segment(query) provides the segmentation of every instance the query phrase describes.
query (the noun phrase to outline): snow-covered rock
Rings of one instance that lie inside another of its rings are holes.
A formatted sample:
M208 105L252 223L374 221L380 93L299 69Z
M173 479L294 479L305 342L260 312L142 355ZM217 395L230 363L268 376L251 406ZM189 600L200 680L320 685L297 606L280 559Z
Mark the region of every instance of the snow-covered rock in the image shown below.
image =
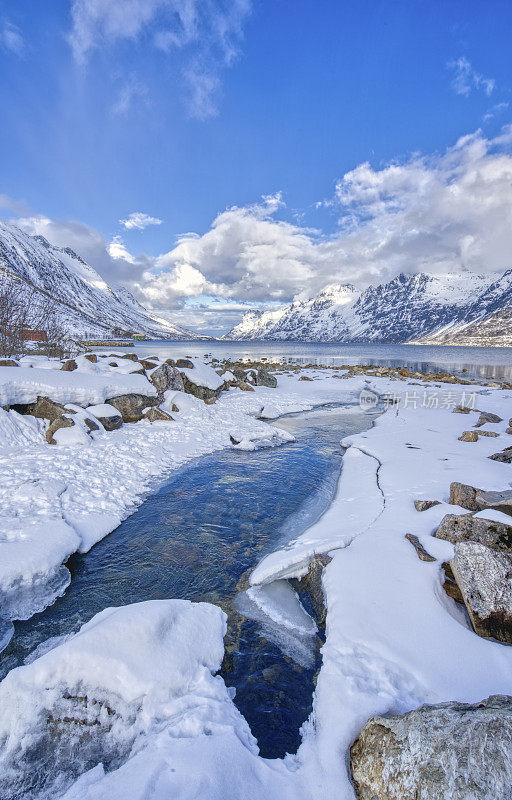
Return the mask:
M507 696L495 696L474 705L453 702L421 707L402 716L377 717L370 720L351 749L351 767L358 800L389 800L395 798L402 800L486 800L509 797L512 784L512 698Z

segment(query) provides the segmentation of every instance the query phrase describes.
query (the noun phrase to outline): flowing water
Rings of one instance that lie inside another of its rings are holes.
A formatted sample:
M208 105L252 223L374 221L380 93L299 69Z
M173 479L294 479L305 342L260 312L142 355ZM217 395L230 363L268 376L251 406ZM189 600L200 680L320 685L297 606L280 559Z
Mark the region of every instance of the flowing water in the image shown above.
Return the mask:
M241 576L280 543L296 535L321 514L332 498L342 462L341 438L370 426L373 418L356 407L346 408L327 408L282 419L276 423L294 434L297 441L277 448L248 453L231 450L215 453L179 470L129 518L85 555L74 555L67 564L73 578L67 592L49 608L25 622L16 622L14 638L0 657L1 675L24 661L34 649L49 639L75 630L103 608L151 599L180 598L209 601L221 605L230 615L228 654L222 670L226 683L236 688L235 702L248 721L265 757L281 757L287 752L295 752L300 741L300 727L310 712L314 678L320 663L318 635L287 640L277 628L239 616L231 605Z

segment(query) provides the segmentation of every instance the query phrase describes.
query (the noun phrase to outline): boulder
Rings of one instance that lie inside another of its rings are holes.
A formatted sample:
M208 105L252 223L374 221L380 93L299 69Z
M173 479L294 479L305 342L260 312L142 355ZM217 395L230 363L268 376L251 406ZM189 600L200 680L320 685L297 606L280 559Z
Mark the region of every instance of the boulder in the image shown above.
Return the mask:
M456 413L469 414L473 409L460 405L456 405L458 406L455 406L452 413Z
M478 436L480 437L484 437L495 438L499 436L500 435L496 432L490 431L478 431Z
M451 505L458 505L472 511L478 511L482 509L476 502L476 496L479 490L475 487L457 482L452 482L450 485L450 499L449 501Z
M512 490L496 491L485 491L477 490L475 500L478 510L492 509L497 510L512 516Z
M210 401L214 402L222 390L223 388L223 384L216 389L211 389L205 386L198 385L189 380L185 373L181 372L181 376L183 381L183 391L196 397L204 401Z
M441 503L440 501L434 500L415 500L414 503L415 508L418 512L422 512L427 510Z
M182 375L177 368L164 363L157 367L152 373L150 377L150 380L153 384L160 395L169 390L184 391L184 381Z
M181 358L176 360L176 367L184 369L193 369L194 367L194 363L189 359L185 359Z
M0 366L13 367L19 367L19 366L18 362L12 359L0 359Z
M367 722L350 751L350 761L356 795L361 800L492 800L510 798L512 781L512 697L497 695L475 704L451 702L434 705L425 705L401 716L374 717Z
M87 354L83 357L92 363L97 363L98 359L96 354Z
M443 518L435 535L438 538L457 544L464 541L473 541L504 552L512 552L512 527L500 522L472 516L471 514L458 515L448 514Z
M477 442L478 440L478 432L476 431L464 431L460 437L458 437L459 441L466 442Z
M123 421L121 415L117 409L110 405L106 404L101 404L94 406L90 406L86 411L93 415L95 419L97 419L102 424L106 431L112 431L121 427Z
M91 433L92 431L96 431L100 429L97 421L93 420L88 417L84 417L83 419L83 423L86 427L87 433Z
M161 421L173 421L173 417L161 409L155 406L153 406L145 411L142 418L150 422Z
M452 571L465 603L475 632L481 637L491 637L500 641L512 644L512 554L499 552L480 543L465 541L455 546L455 554L450 564Z
M299 381L313 381L313 378L306 376L301 376L299 379Z
M61 367L62 372L63 371L72 371L76 370L78 365L74 359L70 359L66 361L65 361Z
M428 562L433 562L437 560L428 553L419 540L417 536L407 533L405 537L413 546L415 548L418 558L423 561Z
M261 366L259 366L255 378L256 385L260 386L264 386L272 388L277 388L277 379L274 375L270 374L268 370Z
M60 417L65 411L64 406L45 397L38 397L36 403L24 404L16 404L11 407L20 414L33 416L37 418L46 419L52 421Z
M150 397L138 394L127 394L114 397L105 402L117 409L121 416L123 422L135 422L140 421L143 417L143 413L145 409L159 404L159 398L155 397Z
M53 436L56 431L62 428L74 427L75 424L73 420L68 417L61 416L53 420L47 430L45 436L46 440L49 444L56 445L57 443Z
M497 461L508 464L512 463L512 449L507 449L503 450L488 457L492 460Z
M495 414L487 412L481 412L479 417L474 427L479 427L487 423L498 423L502 421L502 418Z
M123 359L127 359L136 362L138 361L138 356L134 353L124 353L126 354L118 353L112 353L106 356L107 357L112 358Z
M151 370L157 367L157 363L146 359L141 359L139 363L141 363L140 364L144 370Z

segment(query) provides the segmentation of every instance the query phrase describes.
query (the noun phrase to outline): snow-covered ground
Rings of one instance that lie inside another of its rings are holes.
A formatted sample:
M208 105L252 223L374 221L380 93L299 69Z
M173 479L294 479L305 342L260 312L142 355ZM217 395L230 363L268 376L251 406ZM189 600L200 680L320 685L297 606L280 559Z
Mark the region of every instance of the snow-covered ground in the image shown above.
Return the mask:
M441 562L452 556L452 544L431 537L445 513L466 513L448 504L449 484L456 480L490 490L510 488L510 466L486 458L512 443L505 431L512 408L512 391L357 376L341 380L328 370L309 371L312 381L299 381L299 375L280 375L277 389L255 387L254 393L231 389L210 406L187 395L174 422L139 422L110 433L96 432L89 445L49 446L42 439L39 423L11 412L0 414L0 433L3 444L0 471L2 522L0 538L0 587L13 591L53 574L73 550L86 550L115 527L170 470L195 457L231 445L230 434L244 446L280 444L285 434L255 416L272 417L330 402L357 402L362 388L402 395L402 402L388 408L371 430L349 438L335 501L318 522L278 552L267 556L252 573L252 602L264 595L266 608L284 603L283 615L292 627L295 613L282 583L272 591L272 581L303 574L313 553L329 552L333 559L323 572L327 612L327 637L315 692L313 714L303 727L303 742L296 755L272 761L259 758L255 741L219 676L213 677L222 660L223 613L211 606L177 601L156 601L103 612L72 637L7 676L0 686L0 775L6 782L22 759L33 769L47 740L49 722L63 749L74 720L79 754L89 752L82 740L85 719L97 752L111 754L106 772L99 757L84 758L84 775L69 774L49 796L76 800L162 800L170 798L288 798L352 800L354 796L347 769L347 750L369 717L388 712L405 712L423 703L450 700L475 701L496 693L510 694L512 680L512 650L474 635L460 607L443 593ZM483 426L500 436L462 443L457 438L476 423L477 413L454 414L454 405L473 402L478 409L498 413L504 422ZM437 562L421 562L404 533L416 534ZM442 503L421 514L414 509L414 499L438 499ZM180 407L178 395L166 399ZM300 621L309 636L307 620Z

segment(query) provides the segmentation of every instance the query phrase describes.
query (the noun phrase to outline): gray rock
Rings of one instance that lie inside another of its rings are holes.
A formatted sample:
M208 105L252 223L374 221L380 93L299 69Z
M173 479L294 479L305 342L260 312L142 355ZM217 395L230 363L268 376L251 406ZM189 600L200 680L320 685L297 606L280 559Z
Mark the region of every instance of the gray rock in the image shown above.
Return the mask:
M138 361L138 357L137 354L133 353L112 353L104 357L123 359L127 359L136 362Z
M74 427L75 424L73 420L67 417L59 417L52 422L48 428L45 435L46 440L49 444L56 445L57 443L53 436L56 431L60 429L65 428Z
M478 431L478 436L480 437L484 437L495 438L499 436L500 435L496 432L490 431Z
M141 366L144 370L151 370L158 366L157 362L146 359L141 359L139 362Z
M272 388L277 388L277 378L273 375L268 372L268 370L261 366L257 369L256 378L256 385L260 386L264 386Z
M498 510L504 513L512 516L512 490L496 491L485 491L477 490L475 501L479 510L492 509Z
M107 400L105 402L118 410L122 418L122 422L136 422L141 420L145 409L159 404L160 400L156 397L149 397L144 395L134 394L127 394L114 397Z
M417 536L407 533L405 537L413 546L415 549L419 559L426 562L433 562L437 560L428 553L419 540Z
M173 421L173 418L168 413L157 407L151 407L145 411L142 418L150 422L161 421Z
M237 387L243 391L245 391L254 392L254 388L249 384L242 380L238 380Z
M441 503L440 501L434 500L415 500L414 503L415 508L418 512L422 512L427 510Z
M401 716L375 717L368 721L350 751L352 775L358 800L510 800L512 793L512 698L507 696L493 696L477 704L466 704L453 702L424 706Z
M61 370L64 371L72 371L76 370L78 365L74 359L70 359L66 361L62 364Z
M106 431L112 431L117 429L121 427L123 420L121 414L117 410L113 408L113 414L108 416L96 416L96 419L102 424Z
M512 552L512 526L486 519L474 517L470 514L458 515L449 514L444 517L436 533L436 537L457 544L463 541L473 541L504 552Z
M457 482L452 482L450 485L450 504L457 505L472 511L476 511L480 510L480 506L478 506L475 499L476 495L479 490L475 487Z
M177 359L176 364L177 367L183 369L192 369L194 368L194 364L192 360L180 358L181 359Z
M52 421L62 416L65 410L62 405L53 401L46 397L38 397L36 403L24 404L16 404L11 407L20 414L33 416L37 418L46 419ZM74 413L76 412L70 411L65 413Z
M449 563L469 614L475 632L481 637L491 637L503 642L512 643L512 555L494 550L479 543L466 541L456 545L454 559Z
M159 394L163 394L165 391L169 390L184 391L184 383L182 375L176 367L164 363L157 367L151 374L150 379Z
M474 427L479 427L487 423L498 423L502 421L502 418L495 414L488 412L481 412L479 417Z
M88 360L92 363L97 363L98 359L96 354L85 354L84 358Z
M304 591L309 595L313 609L316 622L320 626L325 626L326 612L325 598L322 583L322 577L324 568L332 561L332 557L326 554L315 554L311 560L309 565L308 572L299 580L291 580L290 582L299 592Z
M204 386L200 386L190 381L185 373L181 373L185 392L199 398L205 402L214 402L221 392L223 388L223 385L214 390Z

